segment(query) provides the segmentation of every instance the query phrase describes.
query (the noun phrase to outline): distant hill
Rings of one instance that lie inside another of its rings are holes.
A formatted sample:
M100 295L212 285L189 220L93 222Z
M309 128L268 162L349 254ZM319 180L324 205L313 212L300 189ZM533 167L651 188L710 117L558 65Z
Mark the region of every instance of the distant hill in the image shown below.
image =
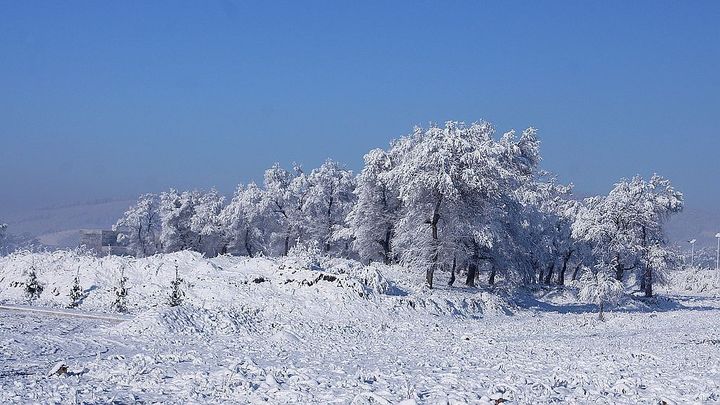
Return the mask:
M714 235L720 231L720 215L708 210L688 207L681 213L672 218L667 225L666 229L668 238L671 243L676 243L683 248L688 246L687 240L697 239L696 247L715 247L717 242Z
M10 234L25 235L36 238L46 245L54 247L76 247L79 240L79 230L86 228L98 228L109 229L134 201L130 200L104 200L66 205L12 212L3 217L2 220L8 223Z

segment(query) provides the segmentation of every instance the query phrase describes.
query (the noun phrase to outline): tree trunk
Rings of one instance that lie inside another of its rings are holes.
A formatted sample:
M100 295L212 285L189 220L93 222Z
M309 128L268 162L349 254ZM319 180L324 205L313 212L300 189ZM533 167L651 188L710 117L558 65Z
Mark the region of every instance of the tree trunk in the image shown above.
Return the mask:
M325 244L325 253L329 252L331 247L330 242L331 237L332 239L332 208L334 203L334 199L333 195L334 191L332 186L330 192L330 197L327 210L328 232L328 238Z
M599 305L599 317L598 317L600 321L604 321L604 304L602 301Z
M254 256L253 255L250 243L249 242L249 228L246 228L245 236L244 241L245 248L248 255L248 256L252 258Z
M491 268L491 270L488 281L488 284L491 286L495 284L496 270L496 268L494 264L493 264Z
M390 250L392 234L392 230L393 229L389 228L386 231L385 238L382 244L383 248L384 263L387 265L391 263L391 254Z
M652 273L652 269L648 266L645 271L645 275L644 275L643 279L645 283L644 289L645 297L652 297L653 295L653 286Z
M288 236L285 237L284 246L284 254L282 255L287 256L289 252L290 237Z
M568 251L564 256L563 258L563 262L558 278L557 284L560 285L564 285L565 279L565 275L567 268L568 263L572 255L572 251Z
M549 285L551 282L554 271L554 263L552 263L548 265L547 272L545 276L544 283Z
M617 280L622 282L623 277L624 269L620 261L620 257L616 255L616 272L615 276Z
M475 285L475 280L477 273L477 265L475 262L471 262L468 266L467 272L466 285L472 287L476 286Z
M433 279L434 269L434 265L430 267L429 267L426 272L426 282L427 286L431 289L433 288Z
M455 274L456 266L456 257L454 257L451 269L451 273L448 285L452 287L454 283L456 278Z
M581 267L581 264L577 264L573 272L572 279L572 281L576 281L577 279L578 274Z
M429 268L426 273L426 282L429 288L432 288L434 271L436 269L439 257L438 246L438 227L437 227L440 217L440 210L442 198L438 198L435 205L432 218L430 223L432 232L432 238L433 242L432 247L433 250L431 260L431 264Z

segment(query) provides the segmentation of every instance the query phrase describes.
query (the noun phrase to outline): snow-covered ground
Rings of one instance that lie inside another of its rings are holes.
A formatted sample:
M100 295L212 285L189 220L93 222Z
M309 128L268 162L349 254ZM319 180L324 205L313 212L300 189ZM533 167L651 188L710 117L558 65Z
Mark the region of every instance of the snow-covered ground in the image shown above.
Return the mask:
M421 287L422 276L398 267L364 266L346 260L218 258L208 259L186 252L135 260L114 257L99 259L58 252L39 255L17 255L0 259L0 304L7 306L29 305L45 312L0 307L0 401L52 403L164 402L175 403L352 403L356 404L411 403L496 403L507 401L522 403L711 403L720 401L720 300L714 283L698 292L694 276L679 273L669 278L685 280L686 286L661 293L668 297L649 303L629 300L600 323L593 307L577 302L572 290L544 289L518 291L456 288L448 289L440 279L432 292ZM122 267L127 278L129 315L112 312L113 290ZM44 289L39 298L28 303L22 285L32 264ZM186 299L179 308L166 306L177 263ZM64 309L76 273L87 296L75 310ZM59 361L69 366L66 374L47 376Z

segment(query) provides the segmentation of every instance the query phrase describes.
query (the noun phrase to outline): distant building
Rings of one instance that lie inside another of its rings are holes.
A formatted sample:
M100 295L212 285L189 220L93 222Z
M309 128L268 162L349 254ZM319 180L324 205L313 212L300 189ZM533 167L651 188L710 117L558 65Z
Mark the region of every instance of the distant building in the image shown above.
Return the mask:
M117 231L96 229L85 229L80 231L80 241L79 246L87 249L91 252L99 256L114 255L127 255L127 250L124 246L119 246L117 241L118 233Z

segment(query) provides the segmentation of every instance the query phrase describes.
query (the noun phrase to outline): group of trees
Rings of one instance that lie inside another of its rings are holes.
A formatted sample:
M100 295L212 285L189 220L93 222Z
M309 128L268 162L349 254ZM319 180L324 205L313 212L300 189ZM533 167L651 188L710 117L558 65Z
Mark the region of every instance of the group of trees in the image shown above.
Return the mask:
M316 243L328 255L349 256L351 239L345 228L347 216L357 200L354 193L356 180L352 173L336 162L329 160L320 167L306 174L299 166L288 172L277 164L266 171L263 188L253 183L239 186L229 202L214 189L207 192L169 190L158 195L150 194L142 195L114 226L121 232L121 240L136 256L145 256L160 252L171 252L189 249L211 256L228 253L240 255L286 255L291 247L299 243Z
M138 256L189 249L211 256L222 254L285 256L295 244L312 244L328 255L353 258L368 262L400 263L412 271L422 271L430 288L438 273L447 274L450 286L462 275L467 285L474 285L482 273L490 285L500 278L515 283L565 284L568 279L575 280L583 273L608 275L621 282L635 282L649 296L653 285L674 257L665 246L662 226L671 215L682 210L682 194L674 190L667 179L654 175L648 182L639 177L620 181L608 195L579 200L572 197L572 186L560 184L540 167L539 141L534 127L517 134L512 130L497 138L493 126L485 121L468 125L449 121L445 125L414 129L413 133L393 142L387 150L375 149L365 155L363 168L357 176L332 160L307 173L298 166L289 171L277 164L266 170L262 186L253 183L238 187L230 201L213 189L208 192L171 190L158 195L144 194L116 224L125 245Z

